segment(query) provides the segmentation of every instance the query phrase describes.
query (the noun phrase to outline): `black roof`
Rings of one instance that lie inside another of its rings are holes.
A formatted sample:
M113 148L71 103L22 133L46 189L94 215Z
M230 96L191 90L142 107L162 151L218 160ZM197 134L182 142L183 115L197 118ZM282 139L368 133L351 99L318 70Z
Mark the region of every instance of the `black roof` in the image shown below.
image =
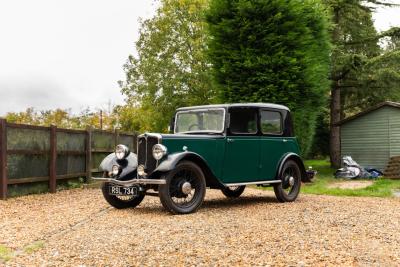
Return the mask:
M285 106L277 104L267 103L233 103L231 104L218 104L210 105L194 106L178 108L177 111L182 111L187 110L198 109L217 108L221 108L240 107L246 107L265 108L269 108L285 110L289 111L289 108Z
M398 108L400 108L400 103L388 101L386 101L367 109L361 112L349 117L342 120L337 123L336 125L341 125L348 122L365 115L382 107L387 106Z

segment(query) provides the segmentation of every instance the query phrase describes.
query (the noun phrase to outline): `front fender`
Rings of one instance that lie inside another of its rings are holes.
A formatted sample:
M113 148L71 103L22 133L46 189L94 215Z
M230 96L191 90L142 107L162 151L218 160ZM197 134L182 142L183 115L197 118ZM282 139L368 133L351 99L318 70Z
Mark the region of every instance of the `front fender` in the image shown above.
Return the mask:
M205 176L207 186L213 188L217 188L219 189L224 187L222 183L219 180L214 174L203 157L196 153L188 151L180 152L168 155L166 159L160 163L153 173L153 177L159 177L163 173L173 170L176 166L181 160L188 160L193 162L197 164L202 170Z
M186 157L191 155L195 155L196 157L200 158L204 161L201 156L193 152L183 151L185 152L180 152L169 155L168 155L167 159L166 159L160 163L160 165L155 169L155 173L156 171L161 172L166 172L171 170L175 168L179 161Z
M299 165L301 173L301 179L303 182L306 181L307 177L306 170L303 162L301 158L298 154L291 152L284 155L283 155L279 162L278 169L276 175L276 179L280 179L280 174L281 176L283 166L286 161L291 159L293 160Z
M109 154L106 158L104 158L99 167L101 171L106 172L112 171L111 170L113 165L117 165L121 167L122 171L119 176L119 179L123 179L129 177L131 177L136 171L138 162L137 159L137 155L131 152L130 153L126 158L122 160L118 160L115 155L115 153L113 153Z

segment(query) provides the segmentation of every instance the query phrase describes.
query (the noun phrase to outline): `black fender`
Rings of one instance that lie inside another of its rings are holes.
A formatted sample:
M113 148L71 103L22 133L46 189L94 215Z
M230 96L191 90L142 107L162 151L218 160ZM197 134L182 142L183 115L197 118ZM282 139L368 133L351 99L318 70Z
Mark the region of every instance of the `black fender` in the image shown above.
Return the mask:
M207 186L213 188L223 188L223 185L214 174L209 167L205 159L197 153L188 151L180 152L168 155L166 159L160 163L153 173L152 176L158 177L167 172L173 170L180 161L185 160L191 161L197 164L202 170L204 174L206 181Z
M117 165L121 167L122 170L120 174L118 179L122 180L130 178L130 179L136 177L136 171L138 163L137 156L137 155L131 152L130 152L128 156L124 159L120 160L117 159L114 152L108 155L108 156L104 158L99 167L101 171L106 172L112 171L111 170L113 165Z
M301 174L301 178L302 182L305 182L307 180L307 176L305 166L302 159L301 158L298 154L292 152L282 155L284 156L280 159L276 175L276 179L280 179L281 174L284 163L288 160L293 160L297 163L300 168Z

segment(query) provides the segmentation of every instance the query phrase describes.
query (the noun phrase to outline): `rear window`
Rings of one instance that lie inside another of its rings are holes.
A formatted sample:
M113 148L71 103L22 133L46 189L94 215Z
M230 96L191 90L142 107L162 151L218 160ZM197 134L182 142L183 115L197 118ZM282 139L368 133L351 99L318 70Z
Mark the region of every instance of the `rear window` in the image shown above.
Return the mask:
M253 109L243 108L236 108L230 110L230 132L234 134L256 134L257 132L257 110Z
M261 130L263 134L281 134L282 132L282 117L280 112L274 111L267 111L263 110L262 112L261 110Z

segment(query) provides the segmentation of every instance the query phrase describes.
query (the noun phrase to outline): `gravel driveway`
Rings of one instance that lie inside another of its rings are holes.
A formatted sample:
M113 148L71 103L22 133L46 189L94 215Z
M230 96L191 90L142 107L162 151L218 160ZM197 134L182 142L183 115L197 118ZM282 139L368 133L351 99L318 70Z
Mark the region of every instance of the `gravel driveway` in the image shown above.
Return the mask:
M12 258L6 262L0 262L0 265L13 266L129 266L158 265L171 266L204 265L208 266L255 265L307 266L324 265L400 265L400 199L335 197L327 196L301 195L297 202L283 204L276 202L272 193L255 189L247 189L242 197L236 200L227 199L217 190L208 190L206 200L201 209L196 214L173 216L163 210L158 198L146 197L143 203L135 209L119 210L109 207L103 199L99 189L79 189L50 194L29 196L0 201L0 246L12 249Z

